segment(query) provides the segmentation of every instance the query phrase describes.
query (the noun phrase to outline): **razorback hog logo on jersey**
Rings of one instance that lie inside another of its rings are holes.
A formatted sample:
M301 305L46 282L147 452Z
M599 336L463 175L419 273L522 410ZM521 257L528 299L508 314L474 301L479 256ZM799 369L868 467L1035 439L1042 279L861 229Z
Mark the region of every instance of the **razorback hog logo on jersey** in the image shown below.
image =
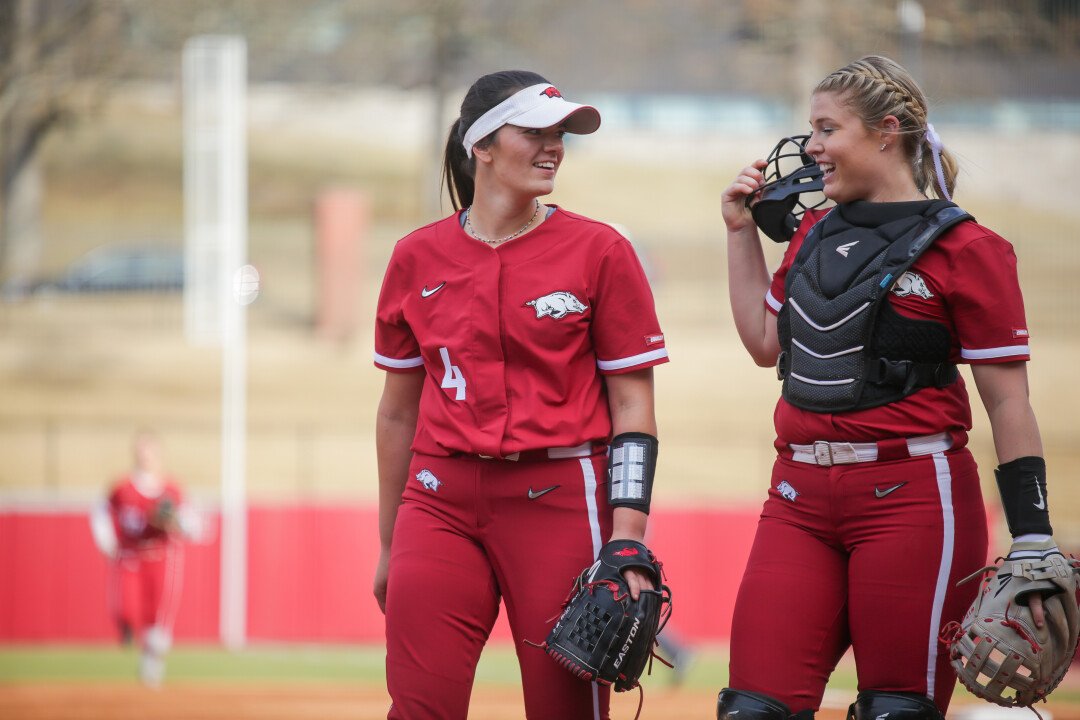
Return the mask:
M776 487L777 491L785 498L793 502L794 502L799 494L788 481L782 480Z
M555 319L560 319L571 313L583 314L588 308L572 293L564 291L557 291L526 302L525 305L535 308L537 319L549 316Z
M906 271L898 278L891 291L899 297L905 297L911 295L916 295L924 299L929 299L933 297L922 277L914 272Z
M141 535L147 526L147 519L145 514L141 508L125 506L120 509L118 520L121 529L124 534L133 537Z
M553 86L550 86L540 93L545 95L549 98L562 98L561 94L559 90Z
M416 479L422 484L424 488L434 491L438 491L439 486L442 484L431 471L425 468L415 475Z

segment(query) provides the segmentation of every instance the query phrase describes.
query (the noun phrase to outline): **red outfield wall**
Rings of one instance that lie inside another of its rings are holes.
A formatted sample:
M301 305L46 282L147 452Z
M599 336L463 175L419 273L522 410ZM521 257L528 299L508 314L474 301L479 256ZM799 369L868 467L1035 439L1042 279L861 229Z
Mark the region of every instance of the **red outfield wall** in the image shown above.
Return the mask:
M249 513L248 637L254 641L383 642L383 620L370 590L378 550L377 515L373 507L252 507ZM107 563L93 545L86 512L0 511L0 642L111 641L115 636L106 608ZM759 507L723 511L658 509L651 518L649 544L663 561L674 594L671 627L688 641L726 640L735 594L753 538ZM216 531L211 542L186 546L183 593L175 631L178 641L214 641L218 638L219 588L219 548ZM493 632L496 639L510 638L502 617ZM432 578L432 600L437 599L438 579ZM569 589L571 578L552 578Z

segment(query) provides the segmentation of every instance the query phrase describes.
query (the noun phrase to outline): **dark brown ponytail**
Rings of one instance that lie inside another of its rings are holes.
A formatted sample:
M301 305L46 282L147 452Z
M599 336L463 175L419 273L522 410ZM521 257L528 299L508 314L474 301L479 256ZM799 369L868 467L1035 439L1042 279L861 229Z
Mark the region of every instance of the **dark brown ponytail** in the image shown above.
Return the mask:
M470 127L486 112L520 90L529 86L548 82L544 77L529 71L502 71L482 76L471 86L462 102L458 119L450 127L444 153L443 178L454 209L459 210L473 203L475 187L475 159L467 156L463 143L464 137ZM476 143L477 147L485 148L491 143L494 132Z

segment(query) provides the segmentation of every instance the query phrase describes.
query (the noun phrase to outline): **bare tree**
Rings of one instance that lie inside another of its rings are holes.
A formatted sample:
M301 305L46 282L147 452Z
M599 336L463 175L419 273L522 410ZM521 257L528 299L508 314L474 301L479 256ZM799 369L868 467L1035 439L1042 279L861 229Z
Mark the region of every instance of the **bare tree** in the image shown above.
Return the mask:
M18 279L33 276L38 268L43 240L40 221L43 184L40 157L41 144L48 132L65 119L85 111L96 99L103 69L115 55L123 19L123 5L117 2L86 0L5 0L0 3L0 218L0 275Z

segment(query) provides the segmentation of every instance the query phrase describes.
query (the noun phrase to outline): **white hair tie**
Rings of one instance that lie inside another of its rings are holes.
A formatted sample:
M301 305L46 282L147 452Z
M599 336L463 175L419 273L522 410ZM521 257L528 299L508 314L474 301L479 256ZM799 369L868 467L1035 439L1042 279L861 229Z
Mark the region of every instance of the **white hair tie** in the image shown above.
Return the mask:
M943 148L941 140L932 123L927 123L927 127L925 136L931 147L934 165L939 186L946 200L952 201L952 199L948 190L941 162L941 155Z

